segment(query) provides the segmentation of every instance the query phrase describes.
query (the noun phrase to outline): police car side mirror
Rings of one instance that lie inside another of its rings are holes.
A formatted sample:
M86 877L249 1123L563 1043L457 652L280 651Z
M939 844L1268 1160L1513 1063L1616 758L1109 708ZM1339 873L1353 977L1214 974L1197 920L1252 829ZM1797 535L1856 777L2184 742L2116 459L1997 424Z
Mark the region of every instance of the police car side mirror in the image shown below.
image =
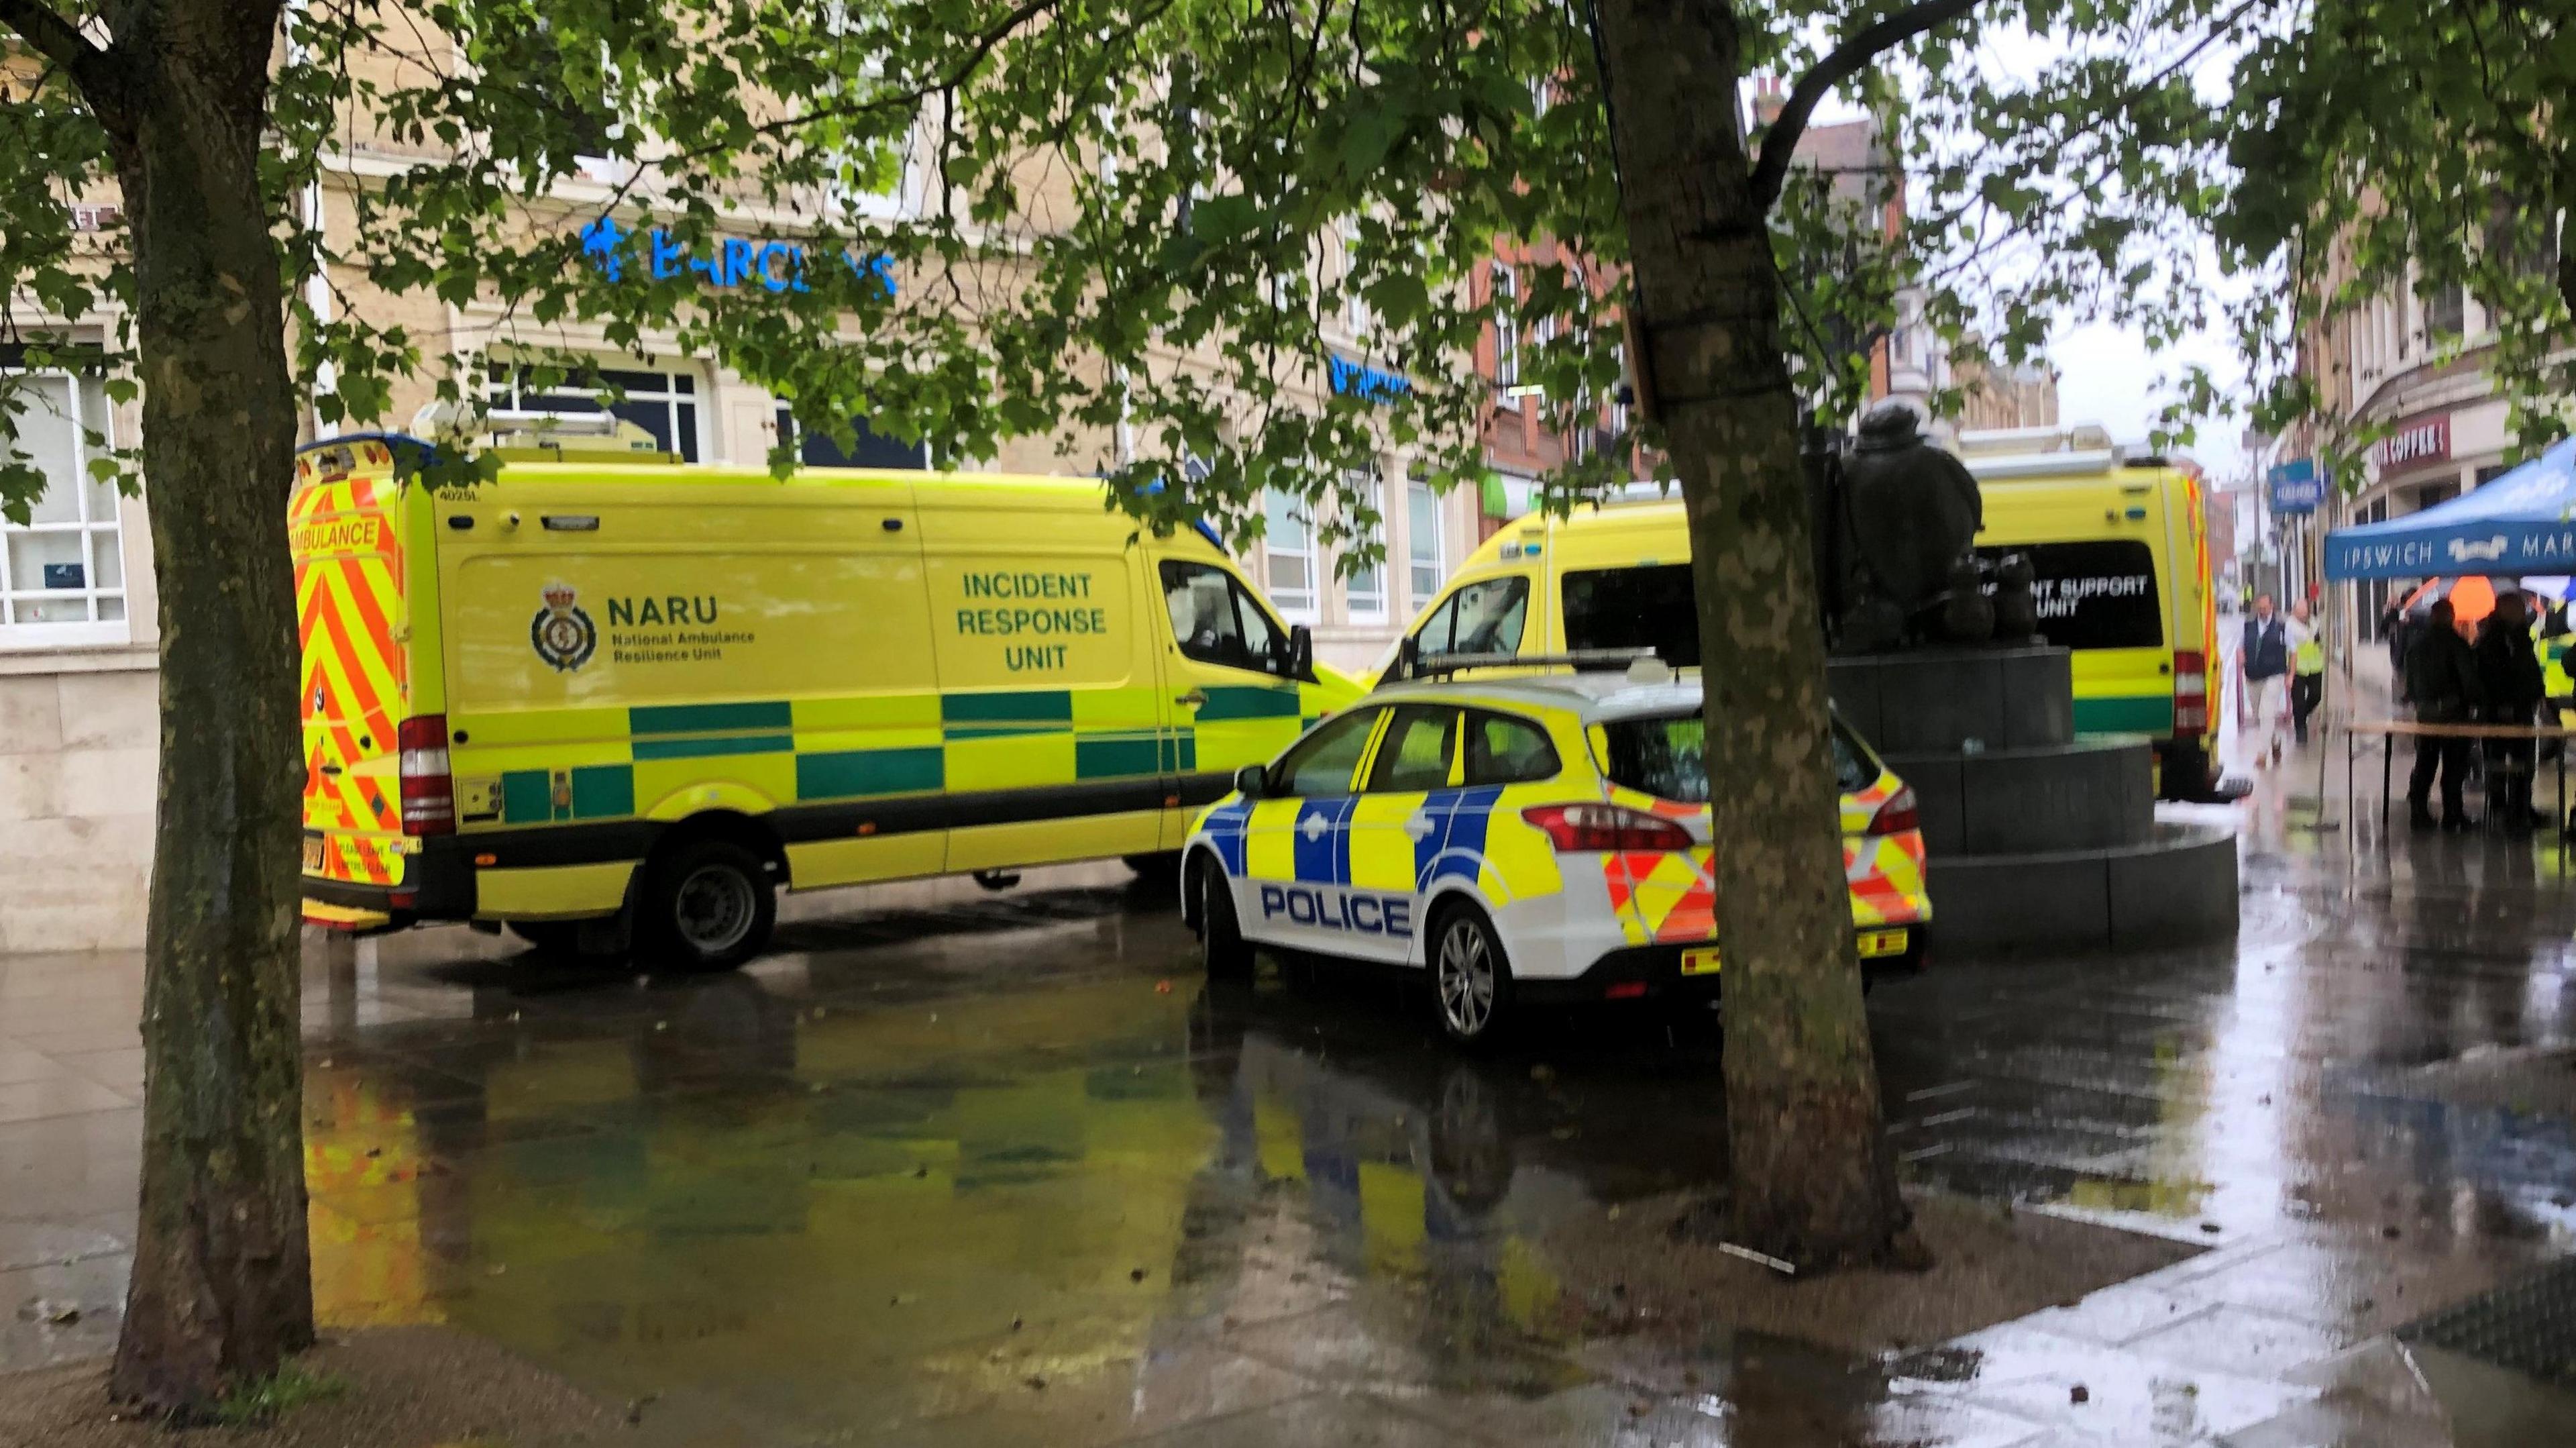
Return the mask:
M1313 639L1311 630L1308 626L1300 624L1291 627L1289 638L1288 672L1291 677L1307 682L1317 682L1313 659Z
M1234 782L1237 790L1248 800L1262 798L1266 789L1266 771L1263 765L1246 764L1237 771Z

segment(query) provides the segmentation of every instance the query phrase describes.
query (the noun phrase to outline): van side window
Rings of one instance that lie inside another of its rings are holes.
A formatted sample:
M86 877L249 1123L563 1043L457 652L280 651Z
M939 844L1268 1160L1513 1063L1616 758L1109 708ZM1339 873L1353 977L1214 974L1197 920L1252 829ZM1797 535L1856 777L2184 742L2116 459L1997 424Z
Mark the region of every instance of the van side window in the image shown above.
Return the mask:
M1184 656L1214 665L1285 675L1285 634L1233 575L1211 564L1166 560L1159 566L1174 638Z
M1562 598L1566 648L1575 651L1647 648L1669 665L1692 668L1701 662L1694 588L1687 564L1662 564L1626 568L1568 571L1562 581Z
M1468 787L1541 781L1554 777L1561 769L1556 753L1544 732L1528 722L1505 715L1475 711L1468 714L1464 776Z
M1529 581L1526 576L1512 575L1466 583L1439 604L1415 636L1421 659L1428 660L1451 654L1518 654L1526 622Z

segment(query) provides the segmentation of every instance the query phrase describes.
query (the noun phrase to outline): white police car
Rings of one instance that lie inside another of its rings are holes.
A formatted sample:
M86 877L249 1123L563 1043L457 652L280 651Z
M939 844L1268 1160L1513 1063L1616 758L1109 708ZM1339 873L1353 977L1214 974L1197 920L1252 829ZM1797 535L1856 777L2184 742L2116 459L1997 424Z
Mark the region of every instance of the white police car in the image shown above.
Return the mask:
M1271 765L1245 767L1236 792L1203 812L1183 850L1183 905L1212 977L1244 975L1255 945L1431 970L1436 1022L1454 1040L1486 1038L1515 1006L1549 1000L1711 999L1719 980L1698 683L1649 662L1626 674L1556 674L1483 681L1408 683L1381 689L1310 731ZM1913 794L1838 721L1833 732L1855 929L1864 963L1874 969L1922 964L1930 915Z

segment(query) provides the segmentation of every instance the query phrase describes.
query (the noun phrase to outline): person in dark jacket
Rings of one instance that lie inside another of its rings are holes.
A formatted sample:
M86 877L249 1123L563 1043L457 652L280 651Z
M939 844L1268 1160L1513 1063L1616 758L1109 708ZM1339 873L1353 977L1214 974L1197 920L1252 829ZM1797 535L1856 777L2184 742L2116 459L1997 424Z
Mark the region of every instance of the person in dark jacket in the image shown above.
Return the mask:
M2541 667L2532 645L2524 597L2518 591L2499 594L2493 611L2482 625L2475 648L2484 705L2484 723L2529 727L2546 693ZM2542 821L2530 804L2536 756L2535 741L2527 739L2492 739L2485 742L2490 818L2513 830L2529 830Z
M2404 676L2407 696L2413 704L2417 721L2429 724L2475 723L2483 705L2483 688L2474 651L2457 630L2453 607L2446 598L2433 606L2430 618L2409 643ZM2463 829L2469 827L2462 794L2472 752L2468 738L2420 736L2409 786L2410 821L2416 829ZM2438 769L2444 809L2438 821L2428 808L2428 797Z

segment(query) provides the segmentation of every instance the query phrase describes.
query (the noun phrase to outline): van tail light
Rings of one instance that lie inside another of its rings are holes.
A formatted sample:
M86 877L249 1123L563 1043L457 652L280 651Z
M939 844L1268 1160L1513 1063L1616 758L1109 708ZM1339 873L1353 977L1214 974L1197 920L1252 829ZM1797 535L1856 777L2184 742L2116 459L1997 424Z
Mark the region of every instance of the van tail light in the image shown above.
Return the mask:
M2208 692L2207 657L2202 651L2176 651L2174 659L2175 732L2179 735L2196 735L2206 732L2208 725Z
M1893 835L1916 830L1920 827L1916 796L1909 786L1901 786L1878 810L1868 825L1866 833L1875 836Z
M1688 851L1697 843L1686 829L1670 820L1643 811L1608 803L1580 803L1532 807L1521 811L1524 821L1548 834L1557 852L1653 852Z
M405 836L451 835L455 826L455 809L444 715L425 715L402 720L398 727L398 768L402 829Z

